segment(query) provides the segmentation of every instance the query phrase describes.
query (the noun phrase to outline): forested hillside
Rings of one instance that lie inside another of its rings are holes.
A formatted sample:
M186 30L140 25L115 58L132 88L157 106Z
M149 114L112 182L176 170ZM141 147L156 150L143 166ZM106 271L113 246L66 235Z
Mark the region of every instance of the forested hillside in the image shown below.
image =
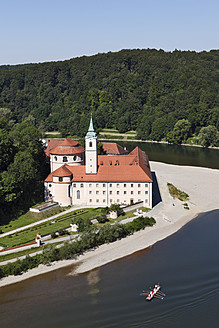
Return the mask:
M66 134L83 136L88 126L89 115L92 110L96 128L116 128L121 132L136 129L140 138L159 140L166 136L172 130L177 121L185 119L191 123L191 133L198 133L201 127L211 125L215 126L219 131L219 50L198 53L187 51L180 51L168 52L147 49L149 50L125 50L115 53L100 54L89 57L82 57L60 62L15 66L0 66L0 107L12 109L12 120L19 123L25 119L39 127L41 131L48 131L59 130Z
M49 167L46 163L45 154L40 139L42 137L40 132L28 122L24 122L14 125L4 117L0 117L0 226L5 219L9 220L11 218L28 209L31 205L43 200L44 193L43 192L43 181L47 175Z

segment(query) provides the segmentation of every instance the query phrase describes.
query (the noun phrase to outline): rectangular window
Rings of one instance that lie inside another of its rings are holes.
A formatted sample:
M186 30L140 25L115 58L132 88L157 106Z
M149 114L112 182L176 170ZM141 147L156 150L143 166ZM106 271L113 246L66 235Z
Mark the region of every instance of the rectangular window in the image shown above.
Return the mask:
M89 191L89 194L92 194L92 191Z
M148 187L148 184L146 182L145 187Z
M142 201L140 200L142 199L138 199L138 202Z
M111 196L112 192L112 191L110 191L109 193Z
M145 194L148 194L148 191L145 191Z
M138 184L138 187L141 187L141 184Z
M103 184L103 187L106 187L106 184Z
M117 200L117 204L119 204L120 200L118 198Z
M133 191L131 191L132 196L133 195Z
M117 191L117 195L119 195L119 191Z
M133 184L131 184L132 189L133 188Z
M141 193L141 191L138 191L138 195L142 194Z
M118 189L120 185L118 183L117 185L116 185Z
M112 184L109 184L109 187L112 187Z
M82 184L81 182L80 187L83 188L83 183Z
M110 199L110 203L112 203L112 199Z
M76 183L74 183L73 185L74 189L76 187Z
M124 188L126 188L126 184L124 184Z
M92 187L92 184L89 184L89 187Z
M103 191L103 195L107 194L106 193L106 191Z
M99 203L99 199L96 199L96 202Z
M90 204L92 201L92 199L89 199Z
M124 191L124 195L128 194L127 193L127 191Z
M146 199L146 203L148 203L148 199Z
M96 191L96 194L99 194L99 191Z
M62 182L63 181L63 177L59 177L59 182Z
M103 199L103 203L107 202L105 201L107 200Z
M97 182L96 187L99 187L99 184Z

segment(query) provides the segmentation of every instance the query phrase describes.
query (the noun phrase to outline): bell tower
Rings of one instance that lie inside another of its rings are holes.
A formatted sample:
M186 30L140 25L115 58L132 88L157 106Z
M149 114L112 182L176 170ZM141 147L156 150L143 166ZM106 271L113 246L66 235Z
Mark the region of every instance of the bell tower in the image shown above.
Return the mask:
M88 131L85 137L85 160L86 170L86 174L97 174L97 135L95 131L94 130L93 124L92 115L91 116L90 123Z

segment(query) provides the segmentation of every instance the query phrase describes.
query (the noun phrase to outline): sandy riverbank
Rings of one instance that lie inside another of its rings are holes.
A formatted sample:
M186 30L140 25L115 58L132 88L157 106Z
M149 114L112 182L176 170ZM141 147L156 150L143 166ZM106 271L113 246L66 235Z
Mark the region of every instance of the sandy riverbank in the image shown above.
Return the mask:
M200 213L210 211L215 209L219 209L219 192L218 188L219 182L219 170L204 168L173 165L155 162L151 162L151 169L156 175L160 190L162 202L153 208L149 215L154 217L157 222L155 226L136 233L131 236L113 243L100 246L98 249L88 252L80 257L76 260L67 260L54 263L49 267L42 265L19 276L10 276L0 280L0 286L3 286L21 281L25 279L73 264L78 264L75 270L72 274L82 273L103 265L120 258L126 256L150 246L176 232L184 225ZM181 190L189 194L190 198L187 202L189 206L189 210L184 209L182 203L178 200L173 200L168 191L167 182L171 183Z

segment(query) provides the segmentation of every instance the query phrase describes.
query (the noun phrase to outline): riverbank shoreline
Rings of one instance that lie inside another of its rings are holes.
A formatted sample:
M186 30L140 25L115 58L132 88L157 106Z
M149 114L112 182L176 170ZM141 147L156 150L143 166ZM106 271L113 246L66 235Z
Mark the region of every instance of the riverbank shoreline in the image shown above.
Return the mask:
M169 143L166 141L147 140L135 139L119 139L113 138L115 139L102 138L97 139L100 141L115 142L115 141L119 142L132 142L149 143L159 144L176 145L172 143ZM204 148L204 147L200 145L190 144L183 144L185 143L177 145L178 146L186 146L191 147ZM210 146L206 149L212 149L219 150L219 147Z
M146 229L138 232L130 236L110 244L105 244L94 250L89 251L84 254L79 256L76 260L67 260L55 262L50 266L42 265L35 269L29 270L21 275L5 277L0 280L0 287L16 283L29 278L68 266L75 264L76 266L72 272L73 275L86 272L101 266L149 247L175 233L186 224L203 212L211 211L219 208L219 195L218 191L219 175L219 170L206 168L174 165L157 162L150 162L152 172L154 172L159 186L162 202L158 203L147 215L155 218L156 222L155 226ZM173 199L170 195L167 186L167 182L171 183L179 189L185 192L189 195L189 201L186 201L190 210L184 208L183 203L177 199Z

